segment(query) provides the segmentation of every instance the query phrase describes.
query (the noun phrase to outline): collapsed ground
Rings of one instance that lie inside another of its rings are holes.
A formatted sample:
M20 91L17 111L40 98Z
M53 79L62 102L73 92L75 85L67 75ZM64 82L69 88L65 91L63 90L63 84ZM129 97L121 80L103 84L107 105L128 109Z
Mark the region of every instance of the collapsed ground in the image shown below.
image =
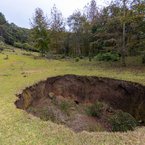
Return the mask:
M123 81L116 80L107 78L93 77L80 76L72 75L66 75L64 76L60 76L49 78L45 81L42 81L30 87L25 89L22 93L18 95L19 99L15 103L17 107L26 110L27 112L39 117L44 120L50 120L54 122L59 124L63 124L71 129L76 132L84 131L85 130L90 132L101 131L123 131L132 130L138 125L144 125L145 119L145 87L139 84Z
M104 132L97 132L89 133L85 131L76 134L76 133L67 128L63 125L59 125L50 121L44 121L39 118L33 115L29 114L23 110L17 109L14 103L17 99L15 94L19 92L28 86L31 86L35 83L41 80L45 80L47 77L51 77L60 75L71 74L106 77L113 78L121 80L126 80L139 83L145 85L145 67L141 65L141 59L138 57L127 57L127 65L130 67L122 68L117 62L113 63L104 63L93 60L92 62L89 62L88 59L83 59L76 63L73 59L67 60L64 59L60 60L50 60L38 58L39 59L34 59L33 55L34 55L36 58L37 54L32 54L31 56L25 55L27 52L16 49L14 53L9 50L6 50L2 53L0 53L0 82L1 80L0 90L0 141L2 145L57 145L55 144L64 145L101 145L99 144L108 145L143 145L145 141L145 127L140 127L135 129L135 131L129 131L126 133L114 132L116 133ZM7 54L9 59L5 59Z

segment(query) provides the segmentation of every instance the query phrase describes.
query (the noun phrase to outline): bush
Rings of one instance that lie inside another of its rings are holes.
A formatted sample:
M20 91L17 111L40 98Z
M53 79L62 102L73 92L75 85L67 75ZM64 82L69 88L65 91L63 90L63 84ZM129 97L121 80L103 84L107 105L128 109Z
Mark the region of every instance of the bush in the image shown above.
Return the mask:
M26 110L29 112L34 113L32 114L37 114L37 112L39 117L41 117L39 118L45 121L49 121L48 120L55 122L57 121L56 115L53 108L49 107L50 108L45 107L47 108L43 107L45 108L36 108L30 107Z
M112 126L112 131L120 131L125 132L129 130L135 130L133 129L137 126L137 122L133 116L128 113L121 111L117 111L114 115L110 117L109 121Z
M23 48L23 44L18 42L16 42L15 41L14 46L18 48Z
M40 115L40 118L45 121L51 120L50 121L56 122L57 118L56 120L56 116L53 110L53 108L43 108L39 111Z
M1 35L0 38L0 43L4 43L4 39Z
M78 56L75 60L75 62L80 62L78 61L80 60Z
M59 58L64 59L67 57L64 55L63 55Z
M38 52L40 51L36 49L31 46L30 44L26 43L15 42L14 45L14 46L18 48L25 49L27 51Z
M20 48L27 50L31 49L32 48L28 43L24 43L16 42L14 44L15 47Z
M83 59L84 57L83 56L79 56L79 59Z
M117 40L112 38L113 39L106 40L104 41L104 45L107 47L111 47L116 46L117 42Z
M99 53L96 57L95 56L96 60L103 61L119 61L120 58L118 53L106 52L108 53Z
M0 40L0 52L4 50L4 45L5 45L3 41ZM1 39L1 38L0 37L0 39Z
M91 62L93 58L91 57L89 57L89 61Z
M104 107L104 103L97 101L96 103L91 106L89 106L87 111L89 115L93 116L94 117L100 117L103 111Z
M145 53L142 58L142 63L145 64Z
M69 116L69 113L71 106L70 102L69 102L65 100L63 100L60 104L60 108L62 112L63 110L63 112L68 114Z
M29 50L31 47L28 43L23 43L23 49Z

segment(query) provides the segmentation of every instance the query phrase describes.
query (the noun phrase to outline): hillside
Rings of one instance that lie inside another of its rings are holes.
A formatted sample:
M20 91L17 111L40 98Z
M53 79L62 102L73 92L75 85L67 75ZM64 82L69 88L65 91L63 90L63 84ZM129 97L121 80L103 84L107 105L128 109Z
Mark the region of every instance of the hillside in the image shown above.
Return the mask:
M14 103L17 99L16 94L21 92L25 88L41 80L45 80L46 78L59 75L70 74L96 76L106 77L124 80L135 82L145 85L145 67L139 64L135 64L136 60L141 60L135 56L133 59L128 58L127 63L129 67L125 68L120 67L117 63L105 63L93 61L89 63L88 59L83 59L76 63L73 59L65 60L67 59L56 60L50 59L46 59L39 57L37 53L30 53L17 49L13 52L9 49L7 49L0 54L0 79L1 83L0 88L0 137L0 143L3 145L68 145L126 145L145 145L145 127L139 128L132 132L119 133L99 132L89 133L87 132L75 133L68 128L62 125L58 125L49 121L44 121L32 115L27 113L23 110L17 109Z

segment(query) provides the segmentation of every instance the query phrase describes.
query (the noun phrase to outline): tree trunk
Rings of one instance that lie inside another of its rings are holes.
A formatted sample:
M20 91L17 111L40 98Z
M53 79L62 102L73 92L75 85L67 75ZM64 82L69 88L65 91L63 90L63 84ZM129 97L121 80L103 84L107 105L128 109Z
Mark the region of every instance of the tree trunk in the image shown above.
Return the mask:
M123 41L122 52L121 56L122 54L122 65L125 66L126 66L126 62L125 58L126 52L125 39L125 34L126 36L125 31L125 29L126 25L124 21L123 26Z
M126 25L125 21L124 19L123 26L123 44L121 53L122 59L122 65L125 66L126 66L126 59L125 61L126 49L125 43L126 31L125 33ZM125 10L126 8L126 3L125 5L126 0L123 0L123 16L125 19L126 13L125 11L127 10Z

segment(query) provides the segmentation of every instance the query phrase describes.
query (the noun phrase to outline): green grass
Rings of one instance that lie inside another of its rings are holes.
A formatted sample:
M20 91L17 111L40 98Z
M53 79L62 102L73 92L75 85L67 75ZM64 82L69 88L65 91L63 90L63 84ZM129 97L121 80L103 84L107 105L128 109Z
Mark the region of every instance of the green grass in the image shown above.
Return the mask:
M55 124L49 121L43 121L29 114L22 110L16 109L14 103L17 99L15 94L21 92L24 88L33 84L48 77L59 75L68 74L89 75L107 77L138 82L145 85L145 67L138 64L136 60L141 61L140 58L128 59L128 68L119 67L119 64L115 63L111 63L95 62L96 61L89 62L88 59L82 60L75 62L75 60L55 60L39 59L35 59L31 56L21 55L25 52L18 50L16 52L12 52L6 51L2 55L0 52L0 145L123 145L125 144L130 145L132 144L137 145L141 145L145 144L145 128L139 128L133 132L121 133L110 133L106 132L94 133L90 133L84 132L77 134L73 132L69 129L64 127L65 126ZM4 59L7 54L9 55L9 59L4 61ZM133 61L133 66L130 65Z

